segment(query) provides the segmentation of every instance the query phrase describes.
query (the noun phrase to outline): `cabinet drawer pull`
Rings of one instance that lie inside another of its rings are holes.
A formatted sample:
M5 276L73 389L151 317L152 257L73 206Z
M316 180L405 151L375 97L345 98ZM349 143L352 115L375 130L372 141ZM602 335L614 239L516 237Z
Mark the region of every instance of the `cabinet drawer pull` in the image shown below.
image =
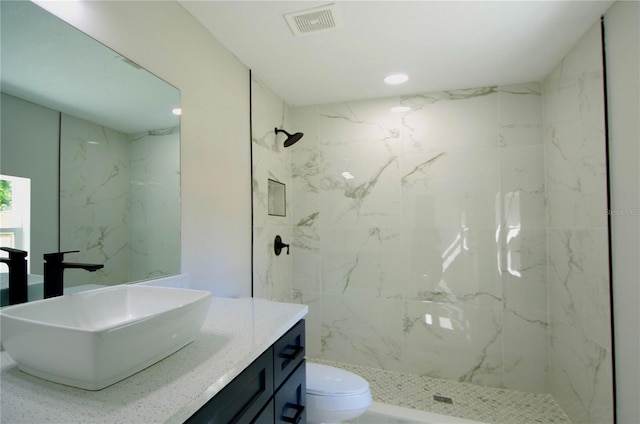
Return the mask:
M279 357L290 360L296 360L304 351L304 347L302 346L288 345L279 353ZM286 353L287 350L293 350L293 352L291 353Z
M283 421L294 424L298 424L299 423L304 412L305 406L290 403L286 403L285 408L295 409L296 411L295 415L292 417L287 417L283 414L281 418Z

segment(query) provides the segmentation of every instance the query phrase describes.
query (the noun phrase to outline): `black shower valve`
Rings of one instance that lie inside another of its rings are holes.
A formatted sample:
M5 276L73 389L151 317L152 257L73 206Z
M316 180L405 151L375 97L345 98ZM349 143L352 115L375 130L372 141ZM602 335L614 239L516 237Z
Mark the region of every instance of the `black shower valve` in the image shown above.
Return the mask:
M279 256L283 248L287 248L286 254L289 255L289 244L287 244L283 243L281 238L278 234L275 238L274 245L274 251L277 257L278 256Z

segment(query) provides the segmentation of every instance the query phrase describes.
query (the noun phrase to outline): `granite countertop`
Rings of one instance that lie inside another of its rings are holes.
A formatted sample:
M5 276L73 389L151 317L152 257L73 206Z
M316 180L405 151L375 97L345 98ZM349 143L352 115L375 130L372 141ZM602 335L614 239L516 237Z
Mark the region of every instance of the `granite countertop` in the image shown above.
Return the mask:
M136 423L182 423L217 393L281 336L308 313L308 307L303 305L271 302L263 299L249 298L234 299L214 297L205 322L197 339L176 353L132 376L100 391L86 391L43 380L20 371L5 351L1 351L0 398L0 423Z

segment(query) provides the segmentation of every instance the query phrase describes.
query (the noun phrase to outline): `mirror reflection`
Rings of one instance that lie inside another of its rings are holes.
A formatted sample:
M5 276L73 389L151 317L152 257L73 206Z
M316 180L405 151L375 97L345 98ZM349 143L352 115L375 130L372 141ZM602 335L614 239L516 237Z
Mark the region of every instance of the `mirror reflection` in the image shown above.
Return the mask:
M66 260L105 264L103 269L93 273L65 270L65 287L120 284L178 273L180 265L180 141L179 120L180 94L178 90L115 52L32 3L26 2L1 2L2 36L0 168L2 180L1 245L29 251L29 274L43 275L43 253L78 250ZM15 203L6 200L30 198L30 219L6 219ZM11 183L15 178L26 179L28 184ZM0 273L6 274L7 267L1 263Z

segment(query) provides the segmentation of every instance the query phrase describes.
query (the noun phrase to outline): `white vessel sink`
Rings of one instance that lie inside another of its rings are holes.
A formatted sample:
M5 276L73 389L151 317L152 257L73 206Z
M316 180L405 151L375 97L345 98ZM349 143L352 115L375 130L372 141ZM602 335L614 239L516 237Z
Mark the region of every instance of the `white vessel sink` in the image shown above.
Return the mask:
M205 291L136 285L122 285L84 292L7 307L0 310L1 334L3 347L22 371L54 382L90 390L99 390L130 376L181 349L196 338L206 316L211 300L211 293Z

